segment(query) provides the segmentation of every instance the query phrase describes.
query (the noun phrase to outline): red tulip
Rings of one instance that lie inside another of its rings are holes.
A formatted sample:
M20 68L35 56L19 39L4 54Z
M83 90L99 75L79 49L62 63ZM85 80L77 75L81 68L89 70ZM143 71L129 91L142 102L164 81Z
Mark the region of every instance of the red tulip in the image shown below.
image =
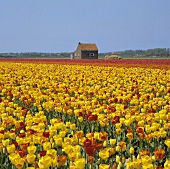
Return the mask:
M39 155L40 153L40 157L45 156L46 155L46 151L40 151Z
M47 138L49 138L49 132L43 132L43 136Z
M119 116L115 116L112 120L112 124L115 124L120 122L119 119L120 121L120 117Z
M92 145L92 141L90 139L86 138L86 140L84 142L84 147L91 146Z
M96 152L95 151L95 147L93 146L88 146L86 147L85 148L85 152L90 156L94 156Z

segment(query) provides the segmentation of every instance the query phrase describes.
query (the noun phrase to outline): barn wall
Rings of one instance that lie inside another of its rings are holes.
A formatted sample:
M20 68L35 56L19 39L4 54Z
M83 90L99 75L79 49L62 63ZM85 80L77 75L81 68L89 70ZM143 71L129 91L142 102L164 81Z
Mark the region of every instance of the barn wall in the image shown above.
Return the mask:
M81 54L81 59L98 59L98 51L82 51ZM91 56L92 53L94 53L94 56Z
M79 46L78 46L75 52L74 53L74 54L73 58L76 59L81 59L81 50Z

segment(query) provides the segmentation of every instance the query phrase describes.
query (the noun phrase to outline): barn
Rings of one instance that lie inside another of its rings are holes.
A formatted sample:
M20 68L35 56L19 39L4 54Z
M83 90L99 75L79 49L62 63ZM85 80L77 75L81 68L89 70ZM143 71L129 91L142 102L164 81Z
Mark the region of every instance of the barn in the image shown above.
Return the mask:
M81 43L79 42L76 50L74 50L76 51L72 53L71 56L72 59L98 59L98 49L96 45L97 44L89 43Z

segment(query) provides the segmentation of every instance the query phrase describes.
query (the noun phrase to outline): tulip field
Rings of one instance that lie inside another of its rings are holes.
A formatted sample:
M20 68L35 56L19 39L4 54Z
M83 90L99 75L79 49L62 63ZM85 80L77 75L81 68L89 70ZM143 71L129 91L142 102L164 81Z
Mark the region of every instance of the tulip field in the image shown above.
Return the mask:
M164 169L170 169L170 60L86 60L54 59L0 59L0 169Z

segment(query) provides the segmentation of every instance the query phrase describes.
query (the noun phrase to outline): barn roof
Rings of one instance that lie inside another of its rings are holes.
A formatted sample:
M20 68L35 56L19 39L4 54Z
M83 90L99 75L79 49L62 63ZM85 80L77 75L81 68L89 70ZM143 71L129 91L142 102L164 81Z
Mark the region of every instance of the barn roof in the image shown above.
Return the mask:
M98 50L98 49L96 45L97 44L87 43L79 43L79 45L80 49L84 51L93 50Z

